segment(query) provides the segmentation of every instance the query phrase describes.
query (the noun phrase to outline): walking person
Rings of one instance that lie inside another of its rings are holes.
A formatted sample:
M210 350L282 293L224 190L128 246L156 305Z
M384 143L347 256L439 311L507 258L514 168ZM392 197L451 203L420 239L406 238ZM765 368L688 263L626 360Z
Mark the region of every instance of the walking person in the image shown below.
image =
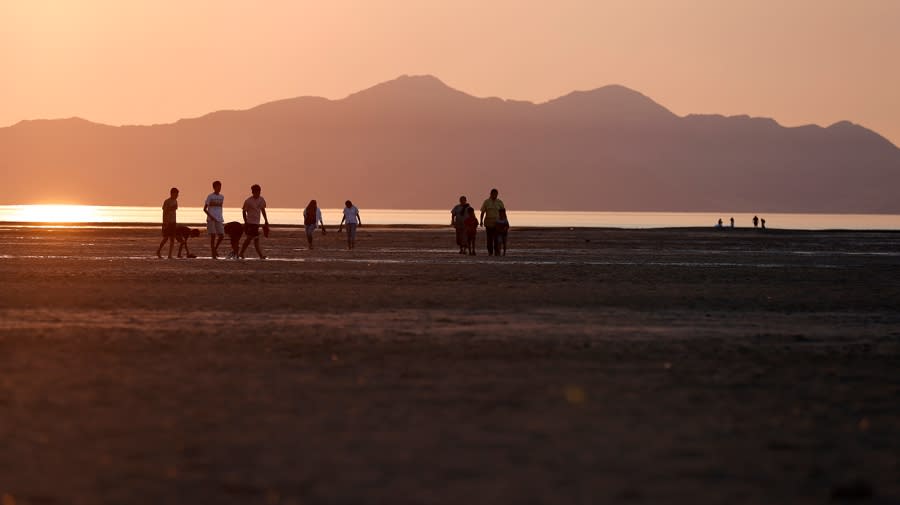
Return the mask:
M223 211L224 197L221 193L222 184L219 180L212 182L213 192L206 197L203 210L207 217L207 232L210 238L210 244L211 258L218 259L217 251L219 246L224 238L224 222Z
M464 221L464 227L466 238L466 247L465 251L467 251L469 255L476 256L475 245L477 234L477 230L479 223L478 219L475 216L475 210L471 207L467 207L467 217Z
M759 219L758 216L755 215L752 220L754 228L757 228L759 223Z
M495 256L500 256L502 250L502 256L506 256L508 233L510 225L505 207L499 210L499 216L495 225L496 233Z
M172 259L173 250L176 239L177 228L176 219L176 214L178 206L177 201L179 190L174 187L170 189L170 197L163 202L162 208L163 212L162 221L162 234L163 238L157 250L157 257L162 258L161 253L164 245L169 241L169 246L168 259Z
M465 221L468 216L468 212L467 209L471 208L465 196L459 196L459 202L451 211L451 226L455 227L456 242L459 247L459 254L466 254L467 242L465 228Z
M325 235L326 231L321 212L317 205L317 201L313 199L303 211L303 217L306 235L309 249L313 249L313 233L318 225L320 225L322 230L323 235Z
M263 229L266 235L269 224L266 212L266 201L261 195L261 188L258 184L254 184L251 188L251 196L246 199L242 207L242 212L244 223L244 233L246 237L241 249L239 257L243 259L248 245L252 241L260 259L267 259L260 247L259 241L260 217L264 219Z
M505 207L504 203L498 197L498 189L491 189L489 198L484 201L481 207L480 220L481 226L485 227L488 255L495 255L496 230L496 222L499 216L499 210Z
M351 250L355 248L355 244L357 227L361 225L361 220L358 209L349 199L345 203L345 207L343 210L343 215L341 223L339 227L338 233L341 233L345 221L347 225L347 232L348 250Z

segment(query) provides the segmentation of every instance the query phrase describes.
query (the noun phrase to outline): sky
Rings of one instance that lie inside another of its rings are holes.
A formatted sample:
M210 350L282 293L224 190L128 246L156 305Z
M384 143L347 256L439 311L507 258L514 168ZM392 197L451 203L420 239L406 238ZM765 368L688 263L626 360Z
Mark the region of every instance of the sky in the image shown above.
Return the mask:
M678 114L711 113L773 117L783 125L829 124L846 119L873 129L900 146L900 0L556 0L550 1L508 0L319 0L267 1L201 0L0 0L0 127L25 119L79 117L111 125L165 123L222 109L243 109L277 99L306 95L336 99L403 74L431 74L466 93L541 102L575 91L619 83L643 93Z

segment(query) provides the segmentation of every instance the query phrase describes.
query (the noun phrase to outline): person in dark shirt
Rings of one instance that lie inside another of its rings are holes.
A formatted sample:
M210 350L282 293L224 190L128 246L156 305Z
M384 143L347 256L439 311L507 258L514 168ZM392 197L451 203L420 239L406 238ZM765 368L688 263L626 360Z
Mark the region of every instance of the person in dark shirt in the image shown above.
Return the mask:
M244 226L239 222L233 221L224 225L224 232L229 238L231 243L232 251L228 256L227 259L237 259L240 253L240 240L243 234Z
M175 238L179 243L177 258L182 258L182 248L184 248L187 258L196 258L196 256L189 251L188 240L191 237L198 237L200 233L199 229L192 229L186 226L177 226Z
M466 246L469 255L476 255L475 249L475 245L479 223L478 218L476 218L474 208L468 207L467 211L468 217L465 219L464 224L466 235Z

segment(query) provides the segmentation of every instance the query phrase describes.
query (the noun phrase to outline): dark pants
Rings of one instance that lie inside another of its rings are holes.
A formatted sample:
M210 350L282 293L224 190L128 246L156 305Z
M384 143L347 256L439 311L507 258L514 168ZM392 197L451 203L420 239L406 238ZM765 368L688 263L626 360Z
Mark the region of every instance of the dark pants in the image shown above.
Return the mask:
M496 238L497 234L495 226L485 226L486 233L487 249L489 255L493 255L494 253Z
M456 237L456 241L457 245L461 248L465 247L467 244L467 239L465 229L464 227L455 227Z

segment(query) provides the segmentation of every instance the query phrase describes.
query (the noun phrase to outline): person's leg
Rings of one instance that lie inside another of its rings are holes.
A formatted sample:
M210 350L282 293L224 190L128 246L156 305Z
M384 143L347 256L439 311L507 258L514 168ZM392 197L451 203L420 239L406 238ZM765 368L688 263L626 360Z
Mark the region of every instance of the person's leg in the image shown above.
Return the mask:
M244 241L244 242L241 247L240 251L238 255L241 258L243 258L246 250L248 246L252 239L252 237L248 236L247 236Z
M255 237L253 242L257 253L260 259L265 259L266 257L263 253L260 246L259 236Z
M220 234L216 234L216 242L213 250L213 254L215 257L219 257L218 256L217 252L220 245L224 238L224 233Z
M162 258L162 257L161 253L163 248L168 240L168 239L169 238L164 236L158 248L157 253L158 258Z
M492 226L487 226L489 227L485 227L486 233L487 250L489 255L494 255L494 249L496 237L496 228Z
M182 257L182 251L185 244L185 240L179 237L177 238L178 242L178 248L177 257L180 258Z
M175 238L171 237L170 236L168 258L171 259L172 257L175 242Z
M210 242L210 246L211 258L215 259L216 257L217 259L216 248L216 236L211 234L210 236L209 234Z

